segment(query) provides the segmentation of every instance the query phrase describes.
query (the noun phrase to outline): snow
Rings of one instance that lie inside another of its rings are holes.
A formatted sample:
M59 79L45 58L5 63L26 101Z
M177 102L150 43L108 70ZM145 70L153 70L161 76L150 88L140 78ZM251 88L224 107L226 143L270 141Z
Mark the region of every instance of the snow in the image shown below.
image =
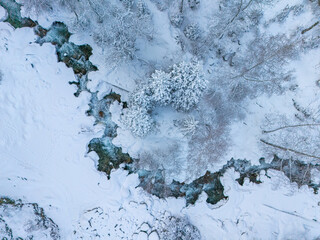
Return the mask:
M97 157L94 153L87 154L87 145L91 139L102 135L101 126L94 126L94 119L85 115L90 97L89 93L82 93L79 98L74 98L75 87L67 83L74 80L73 72L62 63L57 63L54 46L47 44L40 46L34 43L35 37L32 29L25 28L14 30L6 23L0 23L0 70L3 74L3 79L0 84L0 136L0 194L25 201L38 203L60 228L62 239L98 239L98 235L103 239L140 239L159 240L159 235L154 228L163 216L167 214L186 216L199 229L204 240L220 239L313 239L320 236L320 196L313 193L311 189L304 187L299 188L280 172L272 171L268 172L269 178L261 174L262 184L257 185L246 181L243 187L236 182L237 174L230 170L221 178L228 200L213 206L205 202L206 197L204 192L197 204L185 207L185 200L170 198L162 200L148 194L136 187L139 183L137 175L121 170L113 171L109 181L104 174L97 171L95 164ZM320 59L316 50L292 63L296 71L297 82L300 87L298 91L275 97L262 96L247 104L247 117L242 121L231 125L232 147L221 163L233 157L247 158L255 162L263 155L257 141L261 133L261 123L266 113L279 113L292 114L292 96L306 105L316 101L319 93L315 83L319 78L318 64ZM138 140L122 128L118 128L118 136L113 142L135 157L144 149L164 148L172 143L165 136L180 142L184 137L174 126L173 121L185 117L169 108L159 109L155 117L160 124L159 135L151 135L144 140ZM104 66L103 57L98 48L94 47L93 63L99 65L99 72L89 73L92 80L90 89L99 91L100 97L112 88L110 83L132 91L135 79L142 73L133 67L124 66L113 71ZM119 119L121 112L121 105L114 103L111 107L112 119L121 126ZM160 51L173 43L169 32L160 32L161 36L169 41L158 45ZM157 26L161 26L162 22L168 23L166 14L159 13ZM176 180L182 180L187 178L188 173L176 175ZM0 6L0 20L5 16L5 11ZM182 156L180 166L183 171L183 162L188 156ZM42 18L41 23L50 22L52 18ZM319 179L319 172L313 171L314 179ZM126 94L122 89L115 91ZM203 1L205 7L210 1ZM186 142L180 144L186 148ZM218 169L218 164L211 170ZM90 42L87 38L82 42ZM70 38L76 40L77 36Z
M152 232L149 236L149 240L159 240L159 237L157 233L156 232Z
M173 60L171 59L182 57L179 53L179 49L176 43L174 38L176 34L175 29L173 29L171 25L168 17L168 13L165 11L160 11L151 1L147 1L147 5L153 15L153 23L154 29L155 41L149 42L138 41L138 49L140 49L139 53L142 59L148 60L153 62L157 65L161 65L164 62L169 62Z
M6 16L6 10L2 7L0 5L0 21L1 21L5 20Z
M75 79L72 70L65 67L64 63L57 63L54 46L47 44L39 45L34 43L35 37L32 29L25 28L14 30L6 23L0 23L1 32L0 47L1 52L0 61L0 68L3 73L3 79L0 86L1 139L0 146L0 184L1 194L16 199L21 199L25 202L37 202L60 228L62 239L73 239L91 235L85 227L88 210L100 207L102 211L111 212L113 216L106 233L119 240L119 236L131 238L129 234L135 231L134 223L138 221L142 224L153 219L145 205L153 204L153 197L148 196L140 189L135 188L138 184L138 179L136 175L127 176L127 172L121 170L112 173L110 182L104 174L97 171L94 163L97 158L95 154L86 155L87 145L92 138L101 136L100 126L93 127L94 119L85 115L90 98L90 94L82 93L79 98L74 98L75 87L67 83ZM114 225L125 220L127 230L124 234L119 229L114 229ZM99 226L105 225L106 218L101 219L97 218ZM184 205L183 200L178 200L180 206ZM122 205L124 210L119 212ZM78 235L74 236L74 229Z
M188 211L188 214L192 215L195 222L202 222L195 225L203 232L212 237L211 239L257 239L297 239L313 239L320 234L318 209L319 195L315 195L311 190L305 187L299 189L287 179L284 178L282 173L274 171L267 172L271 179L264 176L260 176L264 184L256 185L247 181L243 186L238 185L235 180L236 176L231 169L223 178L223 184L225 187L225 193L230 197L223 206L210 210L206 209L205 202L200 203Z
M83 95L80 99L73 98L74 86L68 85L68 80L74 80L73 70L67 68L61 63L57 63L54 46L45 43L42 47L36 44L30 44L34 39L33 29L21 29L14 31L8 28L5 24L1 23L1 28L8 30L9 39L1 37L1 47L6 44L9 51L2 51L0 69L4 70L4 77L1 86L1 127L0 131L2 136L0 148L1 162L1 186L2 194L24 199L30 202L39 202L49 210L55 217L58 224L66 226L66 231L71 230L67 223L78 219L79 207L88 205L91 197L98 196L99 188L96 184L105 177L96 172L93 162L84 157L86 149L86 145L92 136L85 131L93 125L93 119L86 117L84 113L87 108L88 96ZM22 181L21 177L26 178L26 181ZM64 180L67 176L69 181Z

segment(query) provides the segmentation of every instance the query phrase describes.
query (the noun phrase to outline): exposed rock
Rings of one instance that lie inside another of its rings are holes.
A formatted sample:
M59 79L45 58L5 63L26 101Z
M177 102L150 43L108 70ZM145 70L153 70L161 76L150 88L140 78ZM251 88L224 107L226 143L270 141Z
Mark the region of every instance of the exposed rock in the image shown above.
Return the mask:
M16 201L5 197L0 197L0 233L1 239L13 240L14 239L47 239L56 240L60 239L59 229L52 219L47 217L44 212L43 208L39 207L37 203L24 203L20 200Z

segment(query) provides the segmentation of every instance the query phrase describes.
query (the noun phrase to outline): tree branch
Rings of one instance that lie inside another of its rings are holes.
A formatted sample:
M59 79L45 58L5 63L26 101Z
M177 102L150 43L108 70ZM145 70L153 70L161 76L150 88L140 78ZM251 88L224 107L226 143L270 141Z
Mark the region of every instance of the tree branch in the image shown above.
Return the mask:
M309 31L320 23L319 22L318 20L317 22L313 24L313 25L306 29L305 29L300 33L303 34L304 34Z
M220 33L219 39L222 38L224 32L231 23L236 19L239 14L240 14L243 3L243 0L241 0L240 5L237 12L233 18L229 21L223 29L221 35Z
M283 213L291 215L302 219L305 220L315 223L319 223L318 224L320 223L313 220L306 218L295 213L294 213L287 211L286 211L279 209L276 208L266 204L262 204L267 207Z
M129 93L131 92L123 88L108 82L106 83L110 85L111 85L111 86L119 89L128 93Z
M288 128L300 127L309 126L320 126L320 124L300 124L296 125L290 125L281 127L271 130L264 130L261 132L266 133L270 133L280 130Z
M235 79L236 78L245 76L247 73L259 66L263 64L274 57L278 55L278 51L275 52L275 53L265 59L262 60L257 63L248 69L244 70L242 73L231 78L231 79Z
M296 44L300 43L303 40L297 40L285 45L280 47L281 48L276 49L272 52L275 52L269 56L266 57L261 60L255 64L251 67L247 69L246 69L241 73L240 74L233 77L231 77L231 79L235 79L241 77L243 77L248 73L254 69L264 64L275 57L279 56L280 52L281 53L289 47L290 48L291 48Z
M306 156L312 158L314 158L320 160L320 157L318 156L311 155L306 153L300 152L290 148L286 148L281 146L270 143L262 139L260 139L261 142L272 147L280 149L280 150L292 152L299 155Z
M250 0L246 6L242 9L242 11L246 10L251 4L254 0Z

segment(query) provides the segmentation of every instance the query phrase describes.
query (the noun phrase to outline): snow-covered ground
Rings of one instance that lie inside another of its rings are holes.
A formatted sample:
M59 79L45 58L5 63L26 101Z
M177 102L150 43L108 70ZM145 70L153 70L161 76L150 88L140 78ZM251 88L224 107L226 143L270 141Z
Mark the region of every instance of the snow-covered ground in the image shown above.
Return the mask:
M228 199L213 206L205 202L205 192L195 205L185 206L185 199L159 199L146 193L141 189L135 187L140 183L136 174L129 175L123 170L114 171L109 181L105 174L96 170L97 157L94 153L87 154L87 145L91 139L103 135L98 126L93 126L95 120L85 115L90 98L90 94L83 92L78 98L74 97L75 87L67 83L74 80L74 73L62 63L58 63L54 47L50 44L39 45L35 43L35 36L32 29L25 28L14 30L9 24L0 22L0 70L3 74L0 86L0 196L6 196L26 202L37 202L60 228L61 239L131 239L144 239L155 240L162 236L160 225L164 222L169 230L172 226L163 219L170 215L188 217L190 222L200 230L202 238L206 240L219 239L315 239L320 237L320 197L306 187L299 188L280 172L274 171L268 173L271 179L261 174L262 184L257 185L247 182L241 187L235 180L238 175L231 170L221 179ZM257 160L262 155L256 139L261 132L260 128L263 115L271 111L286 111L292 107L287 100L293 97L307 104L318 95L318 90L314 85L317 78L316 64L307 64L310 62L319 63L318 51L313 51L294 64L300 89L297 93L270 98L263 96L254 100L248 107L247 118L232 126L233 146L225 160L233 157ZM131 137L124 130L118 129L119 137L113 141L134 155L144 143ZM98 83L107 75L107 71L89 74ZM167 128L170 124L164 122L162 133L170 133L175 137L183 137ZM115 104L113 108L113 118L117 123L120 112ZM107 92L111 85L101 85L92 88L101 88L103 92ZM12 225L17 225L17 229L26 226L17 221L13 221ZM149 138L150 144L144 147L152 149L154 138ZM132 82L120 86L132 89ZM116 79L109 75L113 84L119 84ZM0 21L5 12L0 6ZM128 78L129 72L123 73L123 78Z

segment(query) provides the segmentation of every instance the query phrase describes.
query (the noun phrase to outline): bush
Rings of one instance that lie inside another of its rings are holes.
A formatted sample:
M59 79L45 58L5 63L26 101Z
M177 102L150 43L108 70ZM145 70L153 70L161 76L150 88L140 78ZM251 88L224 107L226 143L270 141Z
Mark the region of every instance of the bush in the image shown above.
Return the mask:
M191 24L187 26L186 26L184 30L184 34L189 40L193 41L197 40L200 36L200 29L198 24Z
M188 0L189 7L192 9L194 9L200 5L200 0Z
M179 12L180 13L172 14L170 17L170 22L171 22L173 26L178 27L180 27L182 25L184 18L183 14Z

